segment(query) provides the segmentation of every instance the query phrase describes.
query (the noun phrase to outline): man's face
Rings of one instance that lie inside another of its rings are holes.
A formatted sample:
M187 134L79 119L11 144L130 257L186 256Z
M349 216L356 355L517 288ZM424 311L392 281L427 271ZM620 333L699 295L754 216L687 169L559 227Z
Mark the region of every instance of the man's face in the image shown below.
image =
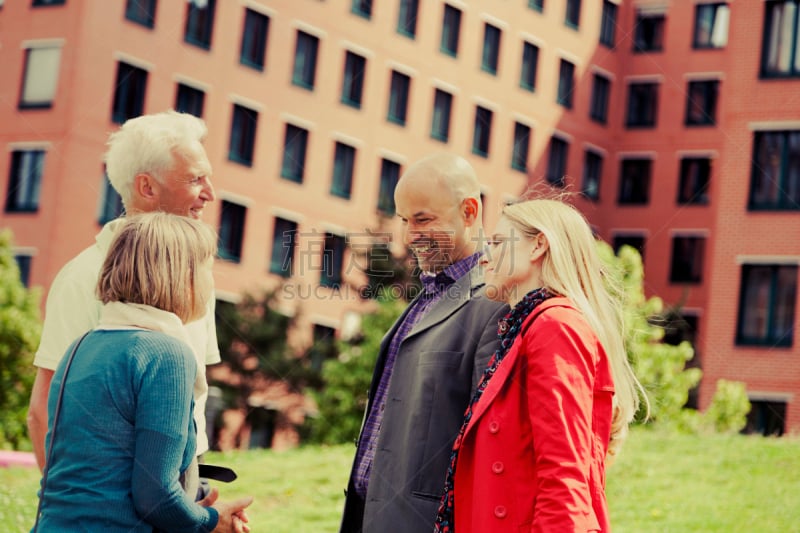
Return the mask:
M194 142L182 153L174 152L174 164L172 168L163 173L161 183L159 183L158 198L159 210L200 220L204 208L207 202L214 201L216 197L211 181L211 166L202 143Z
M475 243L470 242L467 224L463 211L463 202L459 203L455 200L451 191L432 180L425 184L419 179L403 183L402 179L395 192L396 211L403 223L403 243L411 248L422 270L428 272L437 272L467 256L475 249Z

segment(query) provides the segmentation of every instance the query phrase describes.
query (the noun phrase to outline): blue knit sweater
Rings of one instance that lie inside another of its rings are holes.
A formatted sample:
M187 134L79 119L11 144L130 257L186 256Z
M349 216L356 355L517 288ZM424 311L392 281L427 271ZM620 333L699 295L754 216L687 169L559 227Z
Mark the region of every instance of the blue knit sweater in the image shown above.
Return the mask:
M178 475L187 468L195 453L195 436L192 393L196 370L194 356L187 345L163 333L146 330L95 330L86 337L77 352L67 377L39 526L41 533L73 531L106 532L151 532L156 528L172 532L209 532L216 527L218 516L216 510L199 506L181 488ZM54 411L67 357L63 357L54 375L49 396L49 429L45 444L49 450Z

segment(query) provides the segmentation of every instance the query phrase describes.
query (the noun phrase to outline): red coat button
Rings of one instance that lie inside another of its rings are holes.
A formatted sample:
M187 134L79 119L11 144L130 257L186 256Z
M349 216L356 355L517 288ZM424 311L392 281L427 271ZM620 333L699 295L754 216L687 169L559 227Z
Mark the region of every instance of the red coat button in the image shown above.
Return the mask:
M506 517L507 515L507 510L505 506L500 505L500 506L495 507L494 513L496 517L502 519Z
M489 424L488 428L490 433L495 434L499 432L500 426L499 422L495 421L491 421Z
M496 474L501 474L504 470L504 465L502 462L498 461L492 464L492 471Z

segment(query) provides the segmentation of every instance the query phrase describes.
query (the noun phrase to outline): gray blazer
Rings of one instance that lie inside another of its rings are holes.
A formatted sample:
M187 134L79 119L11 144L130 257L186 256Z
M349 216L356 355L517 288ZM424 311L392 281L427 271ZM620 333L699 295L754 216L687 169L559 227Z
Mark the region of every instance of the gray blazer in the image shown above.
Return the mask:
M411 330L400 346L394 366L365 502L355 493L353 486L354 464L350 477L340 533L415 533L431 531L437 514L453 443L462 423L465 411L487 363L498 347L497 322L509 310L506 305L488 300L483 294L483 279L480 268L476 267L449 287L446 293ZM373 398L384 367L390 341L407 313L407 309L382 340L368 398ZM373 406L369 400L367 414Z

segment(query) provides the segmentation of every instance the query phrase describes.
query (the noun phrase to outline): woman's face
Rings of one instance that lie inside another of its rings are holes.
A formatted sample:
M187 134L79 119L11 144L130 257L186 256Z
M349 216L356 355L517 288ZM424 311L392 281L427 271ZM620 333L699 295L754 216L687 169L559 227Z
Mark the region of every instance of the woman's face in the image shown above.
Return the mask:
M487 296L492 300L506 302L513 306L517 302L529 291L538 288L539 281L538 255L533 254L537 244L536 240L525 235L518 229L512 225L506 217L501 217L489 239L481 263L484 267Z

